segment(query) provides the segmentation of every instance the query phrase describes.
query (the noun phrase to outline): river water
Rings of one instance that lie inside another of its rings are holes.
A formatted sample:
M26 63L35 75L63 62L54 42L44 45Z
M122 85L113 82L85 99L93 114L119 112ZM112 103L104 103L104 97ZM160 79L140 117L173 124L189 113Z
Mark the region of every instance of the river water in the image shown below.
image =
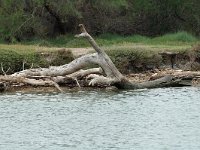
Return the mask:
M94 90L67 92L63 94L55 93L14 93L0 94L0 150L73 150L93 150L97 149L104 150L160 150L193 150L200 149L200 88L196 87L185 87L181 88L150 89L131 91L123 91L113 92Z

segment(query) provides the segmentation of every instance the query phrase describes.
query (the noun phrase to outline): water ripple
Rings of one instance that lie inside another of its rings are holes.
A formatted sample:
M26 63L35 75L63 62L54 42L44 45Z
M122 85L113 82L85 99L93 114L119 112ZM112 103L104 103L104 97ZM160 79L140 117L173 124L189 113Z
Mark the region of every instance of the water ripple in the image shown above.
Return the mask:
M185 87L181 88L148 89L140 90L134 90L113 92L99 91L80 91L64 93L45 93L25 94L21 93L9 94L0 94L0 149L6 150L17 149L15 150L38 149L58 150L71 149L131 149L168 149L172 150L193 149L200 149L200 103L199 99L200 95L200 88L190 87Z

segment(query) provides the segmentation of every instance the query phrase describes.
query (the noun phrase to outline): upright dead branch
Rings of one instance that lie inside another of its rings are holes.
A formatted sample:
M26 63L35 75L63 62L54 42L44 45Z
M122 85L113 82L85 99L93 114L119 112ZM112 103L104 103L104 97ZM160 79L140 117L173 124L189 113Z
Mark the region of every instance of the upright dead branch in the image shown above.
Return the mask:
M88 34L83 24L81 24L79 25L81 32L81 34L74 36L77 37L82 37L86 38L97 53L98 55L98 59L100 60L100 64L99 65L101 66L108 78L114 78L119 81L124 78L123 76L118 70L113 63L109 57L105 52L104 50L100 48L93 38Z

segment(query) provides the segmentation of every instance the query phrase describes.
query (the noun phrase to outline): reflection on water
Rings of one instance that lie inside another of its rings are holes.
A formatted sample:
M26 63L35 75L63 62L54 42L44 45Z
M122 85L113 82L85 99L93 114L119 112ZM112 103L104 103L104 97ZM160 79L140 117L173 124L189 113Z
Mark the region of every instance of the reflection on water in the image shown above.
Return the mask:
M87 149L85 150L104 149L140 149L151 150L162 149L167 150L200 149L200 88L187 88L172 88L130 91L111 92L95 91L84 91L72 92L61 94L56 93L50 94L23 94L21 93L0 95L0 150L23 150L42 149L46 150Z

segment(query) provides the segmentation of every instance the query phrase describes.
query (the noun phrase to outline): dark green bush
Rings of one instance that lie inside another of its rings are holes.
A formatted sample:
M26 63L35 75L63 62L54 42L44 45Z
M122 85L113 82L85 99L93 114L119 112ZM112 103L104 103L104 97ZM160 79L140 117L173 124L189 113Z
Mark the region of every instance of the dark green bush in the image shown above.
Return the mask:
M122 73L127 73L143 71L151 69L154 69L160 66L162 61L162 59L160 55L154 51L139 49L122 49L124 50L114 49L116 50L111 50L107 51L108 56L109 55L116 66Z
M8 70L7 74L8 72L8 74L11 73L18 71L22 69L23 60L23 56L11 50L4 50L0 49L0 60L1 66L5 72ZM0 74L3 74L3 72L1 68L0 70Z
M20 54L14 51L10 50L6 50L0 49L0 66L2 63L2 66L5 72L9 69L10 70L6 73L8 74L15 73L13 72L21 71L23 68L23 63L24 65L24 69L35 68L42 67L57 66L69 63L70 62L74 59L72 52L67 50L60 50L52 52L46 52L32 53ZM3 74L3 72L1 68L0 70L0 74Z

